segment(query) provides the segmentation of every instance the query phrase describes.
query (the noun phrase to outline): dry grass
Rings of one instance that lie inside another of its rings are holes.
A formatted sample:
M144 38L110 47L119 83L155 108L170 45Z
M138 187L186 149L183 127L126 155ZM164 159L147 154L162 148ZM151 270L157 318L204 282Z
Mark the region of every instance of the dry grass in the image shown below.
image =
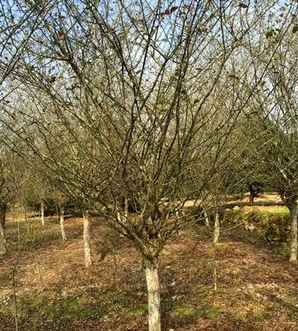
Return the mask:
M140 262L140 258L129 242L122 238L113 237L109 230L97 222L93 228L93 238L94 265L88 270L84 268L81 235L82 225L80 219L67 219L66 224L66 233L70 239L63 245L59 235L59 224L53 219L48 218L45 230L42 229L38 221L32 221L36 241L29 250L27 241L20 249L17 267L17 293L20 330L100 330L104 331L147 330L146 304L147 300L143 273ZM273 255L271 250L265 247L258 247L243 241L233 239L232 235L214 249L210 243L193 232L186 232L175 240L168 243L162 255L160 270L162 289L163 329L179 331L206 330L232 331L263 330L298 331L298 268L289 264L285 258ZM1 330L15 330L11 311L13 307L12 292L12 270L16 260L16 247L12 245L13 252L1 261L0 278L0 316ZM105 244L117 243L114 247L108 245L110 252L102 261L99 252ZM11 241L17 234L17 223L12 221L8 229ZM214 266L217 270L217 291L214 291ZM27 232L25 223L21 229L24 236ZM277 212L281 207L274 208L269 211Z
M245 214L246 213L254 211L257 213L265 213L279 215L287 215L289 212L287 207L283 206L246 206L242 208L242 210Z

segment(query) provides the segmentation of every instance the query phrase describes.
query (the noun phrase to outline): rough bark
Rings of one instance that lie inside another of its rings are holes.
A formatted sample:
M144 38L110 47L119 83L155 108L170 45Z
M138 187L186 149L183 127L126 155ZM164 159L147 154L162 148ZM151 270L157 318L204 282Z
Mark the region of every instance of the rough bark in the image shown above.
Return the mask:
M217 244L219 240L220 232L220 226L219 215L218 211L216 211L215 216L214 226L213 241L214 244Z
M44 213L45 215L45 209L44 202L42 201L40 206L41 210L40 209L41 213L41 223L43 227L45 224L45 218Z
M63 241L66 241L67 239L65 232L64 221L64 208L60 208L60 225L61 233Z
M0 213L1 213L0 217L0 221L3 229L5 229L6 219L6 214L7 206L8 205L4 204L0 206L2 207L1 208Z
M158 263L146 260L144 261L148 295L148 313L149 331L161 331L160 300L160 286L158 270Z
M5 231L1 220L0 225L0 255L5 255L7 251L6 248L6 244Z
M290 211L291 219L291 232L290 251L290 256L289 261L292 262L297 262L297 254L298 242L297 227L298 207L297 203L296 203L289 207Z
M83 218L83 234L84 252L85 264L86 268L90 267L92 264L91 250L90 237L90 228L91 224L90 223L90 219L88 213L84 213Z

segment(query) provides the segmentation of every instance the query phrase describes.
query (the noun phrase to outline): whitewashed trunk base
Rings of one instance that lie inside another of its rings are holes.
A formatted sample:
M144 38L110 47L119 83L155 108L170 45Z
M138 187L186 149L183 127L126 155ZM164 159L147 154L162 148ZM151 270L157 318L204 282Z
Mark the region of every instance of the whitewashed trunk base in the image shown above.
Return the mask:
M43 227L45 224L45 214L44 216L45 212L44 202L41 202L41 207L40 205L41 209L41 223Z
M215 217L214 228L213 243L216 244L219 242L220 232L220 225L219 216L218 212L216 212Z
M147 286L148 294L148 313L149 331L161 331L160 300L160 287L158 271L158 265L147 261L145 263L145 270Z
M298 207L296 204L295 206L291 208L290 212L291 218L291 233L290 252L290 256L289 261L294 263L297 262L297 256L298 242L297 227Z
M86 268L90 267L92 264L91 252L90 237L90 221L88 215L84 214L83 217L83 234L84 252L85 264Z
M60 225L62 240L65 241L67 240L66 233L65 235L64 219L64 211L62 208L60 211Z

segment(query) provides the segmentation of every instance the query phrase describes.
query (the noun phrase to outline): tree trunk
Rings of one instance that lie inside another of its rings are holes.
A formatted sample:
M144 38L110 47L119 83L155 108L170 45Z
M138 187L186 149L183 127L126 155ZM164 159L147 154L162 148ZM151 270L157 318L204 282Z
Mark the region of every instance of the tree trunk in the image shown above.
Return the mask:
M297 222L298 210L298 206L296 202L295 204L290 207L291 223L291 233L290 252L290 256L289 261L292 262L297 262L297 250L298 246L297 239L298 238L297 233Z
M209 227L210 227L209 217L207 212L204 208L203 212L206 226Z
M23 205L24 215L25 223L27 226L27 234L29 237L32 233L32 230L31 223L27 216L27 207L25 203Z
M129 209L128 202L128 198L125 198L125 212L124 213L126 221L128 217L128 207Z
M67 239L65 232L64 223L64 208L60 208L60 225L61 233L63 241L66 241Z
M6 248L6 243L5 232L2 222L2 221L1 219L0 226L0 255L5 255L7 251Z
M91 253L90 236L90 222L89 218L88 213L84 213L83 218L83 234L84 250L85 264L86 268L90 267L92 263Z
M220 234L220 226L219 215L218 211L216 211L215 216L214 228L213 239L213 243L216 244L218 243Z
M44 202L42 201L40 206L41 210L40 209L41 213L41 223L43 227L45 224L45 220L44 211L45 213L44 206Z
M149 331L161 331L160 303L160 286L158 270L158 263L147 260L144 261L148 295L148 313Z
M250 193L249 200L250 204L253 205L254 201L254 197L252 193Z
M0 221L3 229L5 229L6 219L6 214L7 206L8 205L5 204L1 205L1 210Z

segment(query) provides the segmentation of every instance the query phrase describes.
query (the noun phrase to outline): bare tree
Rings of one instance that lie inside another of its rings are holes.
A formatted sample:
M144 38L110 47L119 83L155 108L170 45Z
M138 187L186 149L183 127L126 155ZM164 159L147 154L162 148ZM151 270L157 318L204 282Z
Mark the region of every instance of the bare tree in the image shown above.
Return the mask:
M291 219L290 262L297 262L297 219L298 209L297 205L298 193L298 186L297 175L298 177L297 158L298 139L297 122L298 117L297 108L297 91L298 85L297 56L298 45L297 40L298 23L295 15L291 16L287 16L287 12L283 9L280 14L266 25L263 32L265 40L263 53L262 57L257 56L254 49L253 55L257 58L258 70L267 65L268 69L259 88L259 93L255 93L254 107L251 118L254 118L255 132L259 138L259 144L254 147L254 158L259 161L258 170L262 172L264 178L273 189L279 193L290 212ZM285 30L282 29L284 22L284 16L290 23ZM267 60L271 55L272 61L268 64Z
M5 104L0 121L16 136L25 141L30 150L59 181L61 190L81 202L85 209L95 209L111 227L131 240L143 258L148 291L149 331L161 331L160 304L160 287L158 274L159 256L168 239L191 221L179 216L187 201L195 199L201 202L205 199L206 186L212 179L218 167L218 158L245 104L250 101L253 91L243 98L241 89L246 79L250 64L235 71L235 59L245 56L246 45L254 35L255 28L275 5L275 1L263 1L256 7L233 2L179 0L172 4L162 1L106 1L63 1L58 5L50 0L47 5L25 3L24 8L43 13L37 29L33 29L32 36L18 58L18 64L11 73L12 80L7 83L7 89L15 91L9 98L13 105ZM228 85L230 99L220 107L212 101L221 98ZM7 135L5 142L11 146L14 141ZM210 165L207 170L202 165L207 159ZM259 78L255 76L255 84L259 84ZM205 170L194 172L194 168Z

